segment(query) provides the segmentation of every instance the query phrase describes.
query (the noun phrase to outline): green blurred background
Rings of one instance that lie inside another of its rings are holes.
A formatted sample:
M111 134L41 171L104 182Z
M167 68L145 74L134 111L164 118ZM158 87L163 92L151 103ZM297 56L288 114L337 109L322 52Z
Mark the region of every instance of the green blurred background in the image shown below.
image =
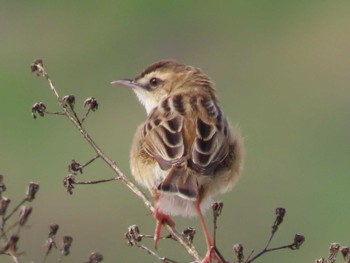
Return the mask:
M143 204L119 182L77 188L71 197L62 186L63 177L67 174L67 164L72 158L82 163L95 155L70 123L64 117L46 116L33 121L30 108L36 101L43 101L51 112L59 109L49 89L46 81L31 74L29 66L38 57L43 58L47 70L62 95L72 94L76 95L78 112L83 113L81 105L86 97L95 96L100 104L99 110L87 119L86 127L96 141L117 163L126 174L130 176L128 160L129 149L135 128L145 117L145 113L132 92L109 84L114 79L134 76L149 64L160 59L169 58L202 68L216 83L221 106L231 121L239 126L245 138L246 152L245 168L241 180L232 192L216 199L224 201L224 210L219 222L219 246L223 254L232 260L232 245L239 242L244 245L246 255L253 249L259 251L267 241L274 218L274 209L281 206L287 208L287 215L272 245L279 245L291 242L295 233L305 234L306 242L299 251L278 251L265 256L258 262L314 262L315 258L326 256L330 242L336 241L349 246L349 220L350 102L350 2L346 0L334 1L270 1L262 0L240 1L156 1L45 1L1 1L0 6L0 173L4 175L8 190L5 194L12 199L12 207L23 197L27 183L35 180L40 186L28 228L21 232L19 250L27 252L22 262L40 262L44 254L43 244L48 234L48 225L54 222L60 225L59 235L68 234L74 237L71 255L63 262L84 262L93 250L104 254L105 262L156 262L155 258L125 244L123 235L131 224L139 224L142 233L152 233L155 222ZM191 259L178 245L170 241L160 242L159 255L187 262ZM98 161L85 170L81 180L108 178L114 175L102 162ZM176 218L179 230L190 225L198 229L195 244L203 254L205 249L199 224L196 220ZM58 255L55 251L48 262L56 262ZM1 256L0 262L13 262L5 256ZM210 225L211 215L207 213L206 217Z

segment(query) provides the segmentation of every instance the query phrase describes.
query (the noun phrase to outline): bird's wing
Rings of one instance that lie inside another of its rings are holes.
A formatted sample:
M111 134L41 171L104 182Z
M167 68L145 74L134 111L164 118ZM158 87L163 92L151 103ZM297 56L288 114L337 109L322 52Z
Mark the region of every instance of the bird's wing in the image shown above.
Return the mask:
M149 116L144 126L144 148L147 153L155 158L162 170L169 170L169 173L157 189L164 191L177 193L188 198L198 198L198 186L195 174L211 175L215 169L224 159L228 155L229 147L227 138L229 131L226 120L223 116L220 109L214 101L208 97L197 97L196 100L187 98L191 103L192 108L185 108L183 104L183 99L180 100L172 99L172 106L173 110L164 110L165 107L156 108Z
M176 114L169 115L165 115L161 112L155 111L148 119L144 127L144 148L147 153L151 156L155 158L158 163L163 170L167 170L173 166L181 163L185 152L184 141L182 132L183 128L184 120L183 116Z
M195 125L196 129L196 135L191 150L191 168L200 173L206 175L211 175L222 161L226 158L229 153L229 136L230 130L226 119L223 115L220 109L214 101L205 97L200 99L200 109L198 112Z

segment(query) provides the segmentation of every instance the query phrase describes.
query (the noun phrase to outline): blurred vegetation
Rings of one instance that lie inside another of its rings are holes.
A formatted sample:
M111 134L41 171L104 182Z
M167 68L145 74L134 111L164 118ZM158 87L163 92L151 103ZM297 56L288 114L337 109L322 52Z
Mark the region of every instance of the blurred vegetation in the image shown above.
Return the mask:
M345 245L350 243L348 230L350 215L349 209L350 105L350 33L350 1L268 1L264 0L220 2L214 1L93 1L75 2L69 1L49 2L23 1L1 1L0 6L0 174L4 175L8 190L7 194L15 202L23 198L23 190L30 180L41 184L29 223L30 228L21 230L20 249L26 251L25 262L42 260L44 253L43 244L47 236L49 223L59 223L61 232L73 236L74 240L68 262L82 262L95 250L103 253L106 263L126 258L128 262L155 262L154 258L125 245L123 234L131 224L138 224L143 233L153 233L154 221L142 204L122 185L117 182L101 185L79 187L72 196L67 194L62 185L69 161L75 159L83 163L95 155L68 121L62 117L48 116L33 121L30 108L36 101L43 101L50 110L55 111L58 107L45 81L32 75L29 68L33 60L42 57L46 68L62 95L73 94L77 97L77 109L87 97L94 96L100 103L99 110L88 119L86 126L97 143L130 175L128 161L130 143L136 127L145 117L145 113L130 90L115 87L108 84L114 79L133 76L149 64L160 59L169 58L202 68L216 83L221 105L227 116L239 126L245 138L246 158L243 176L233 191L217 198L224 202L224 210L219 222L218 236L220 250L228 258L233 254L232 245L239 242L243 244L246 252L263 247L270 230L275 208L281 206L287 209L285 221L274 242L283 243L296 233L304 234L307 240L299 252L282 251L267 255L259 262L311 262L325 254L330 242L336 241ZM181 248L175 249L171 241L160 242L159 254L185 261L189 258ZM82 178L109 178L113 173L99 161L83 173ZM200 230L197 220L175 218L180 229L190 225ZM204 253L205 245L199 232L193 242ZM7 263L9 259L1 257L1 262Z

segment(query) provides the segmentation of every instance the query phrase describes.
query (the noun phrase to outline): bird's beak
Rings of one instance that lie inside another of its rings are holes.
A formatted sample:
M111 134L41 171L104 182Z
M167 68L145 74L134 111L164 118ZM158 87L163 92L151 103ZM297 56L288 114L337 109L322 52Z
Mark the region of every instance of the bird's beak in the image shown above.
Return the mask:
M111 82L112 85L116 85L128 87L135 88L140 88L141 86L140 84L135 82L134 80L130 79L122 79L120 80L116 80Z

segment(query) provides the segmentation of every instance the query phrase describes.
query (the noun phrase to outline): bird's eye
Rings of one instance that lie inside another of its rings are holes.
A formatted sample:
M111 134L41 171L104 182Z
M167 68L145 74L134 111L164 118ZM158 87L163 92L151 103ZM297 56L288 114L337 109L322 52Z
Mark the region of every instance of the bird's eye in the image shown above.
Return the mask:
M150 79L149 83L151 87L154 87L158 85L159 83L159 79L155 77L154 77Z

